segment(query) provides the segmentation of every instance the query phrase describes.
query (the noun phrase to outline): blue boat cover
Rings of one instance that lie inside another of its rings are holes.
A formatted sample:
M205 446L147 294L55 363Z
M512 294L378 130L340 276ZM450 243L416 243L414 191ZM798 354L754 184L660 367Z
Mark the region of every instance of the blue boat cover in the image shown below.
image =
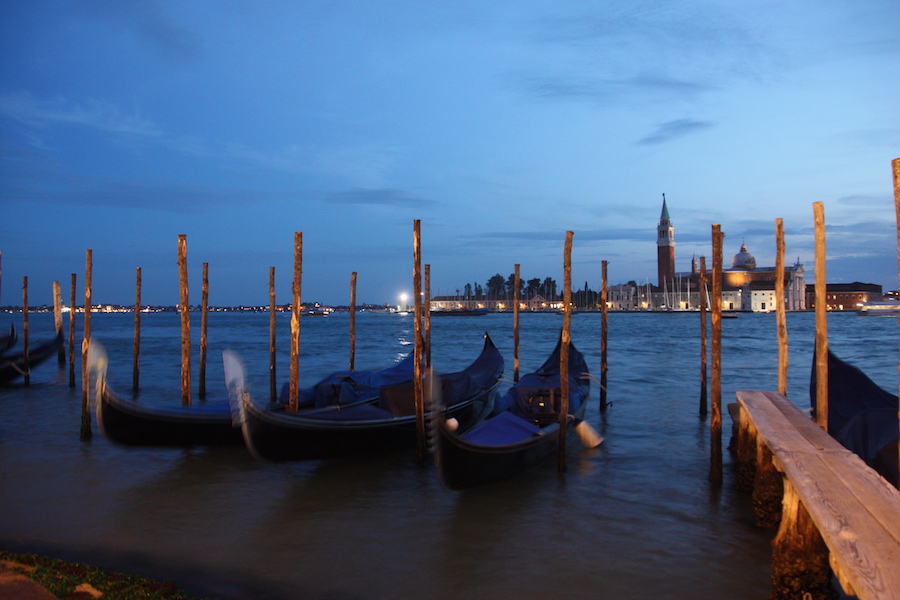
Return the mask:
M312 386L301 390L299 396L299 406L321 408L343 404L350 404L363 400L377 397L380 388L412 381L414 374L414 359L411 352L400 362L386 369L379 371L353 371L345 370L333 372ZM288 383L281 390L280 403L288 404Z
M476 444L494 446L499 446L511 444L533 437L541 435L544 431L534 424L513 414L509 411L505 411L482 423L460 436L463 439Z

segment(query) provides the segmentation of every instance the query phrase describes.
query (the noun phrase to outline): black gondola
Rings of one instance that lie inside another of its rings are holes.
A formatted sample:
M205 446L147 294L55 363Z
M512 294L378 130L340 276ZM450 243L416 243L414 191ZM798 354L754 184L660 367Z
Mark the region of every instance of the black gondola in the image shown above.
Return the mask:
M0 355L0 383L8 383L24 375L49 358L56 355L63 344L63 334L60 330L55 337L29 349L27 362L24 352L13 354L7 353Z
M257 457L275 461L306 459L375 452L411 446L416 440L416 418L412 380L396 385L381 387L375 394L351 404L342 404L291 413L283 403L257 403L244 388L243 368L234 353L226 353L224 357L227 383L233 400L242 407L242 428L248 449ZM462 423L463 428L474 425L490 412L504 369L503 358L486 333L484 345L478 358L463 371L442 375L438 377L445 412Z
M441 480L445 487L456 490L472 487L514 476L531 469L549 457L558 448L560 428L559 423L560 399L560 342L542 366L536 371L523 376L496 404L492 416L467 432L456 430L446 419L439 419L436 425L437 443L436 462ZM584 355L570 344L568 364L569 374L569 424L582 420L590 388L590 377Z
M828 349L828 433L848 449L856 453L871 467L896 486L898 479L898 440L900 433L898 422L898 397L881 388L858 368L838 358ZM810 397L814 418L816 406L816 366L813 360L810 388Z

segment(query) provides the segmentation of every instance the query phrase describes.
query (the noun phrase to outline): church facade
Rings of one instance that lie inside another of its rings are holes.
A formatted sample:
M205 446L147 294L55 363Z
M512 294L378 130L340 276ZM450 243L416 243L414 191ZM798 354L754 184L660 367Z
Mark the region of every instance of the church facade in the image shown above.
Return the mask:
M730 266L722 269L722 310L765 312L774 310L779 302L775 289L777 278L782 277L784 282L784 297L782 301L786 310L795 311L806 309L806 287L804 281L805 270L799 260L792 265L785 267L782 273L777 273L774 266L757 267L755 258L742 242L739 252L733 256ZM708 297L709 290L699 290L700 270L696 257L691 260L691 272L675 272L675 252L674 227L663 195L663 205L657 230L658 285L654 287L633 285L623 286L616 290L615 297L620 308L626 308L629 303L634 308L649 310L694 310L699 308L701 292ZM706 266L706 281L711 279L711 260Z

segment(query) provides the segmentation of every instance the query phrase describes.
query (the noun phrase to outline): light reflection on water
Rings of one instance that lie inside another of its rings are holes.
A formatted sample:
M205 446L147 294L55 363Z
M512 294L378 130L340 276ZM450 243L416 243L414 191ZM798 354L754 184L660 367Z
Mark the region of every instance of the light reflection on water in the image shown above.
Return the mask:
M412 452L285 464L257 463L243 448L150 449L115 447L97 433L90 442L79 442L81 393L67 387L68 375L51 364L36 369L31 387L0 388L0 545L11 551L36 551L170 580L196 594L227 598L436 598L557 597L563 588L571 598L762 598L769 594L770 532L751 528L749 497L733 490L727 454L725 484L720 490L708 485L709 422L699 417L699 327L696 315L613 314L610 319L609 411L599 415L595 384L588 418L607 440L598 450L582 450L570 435L569 471L561 475L552 461L524 477L465 492L445 492L431 467L417 467ZM723 403L732 402L736 389L775 389L778 374L774 315L743 315L723 323ZM244 357L255 394L268 392L268 315L211 313L207 379L210 401L225 399L220 351L230 346ZM833 314L829 324L833 350L862 367L888 390L896 387L897 321ZM177 314L143 315L141 401L179 402L180 335ZM478 353L487 330L507 360L507 378L512 376L511 314L464 319L436 319L432 324L434 362L441 371L461 370ZM346 315L302 320L301 385L309 384L333 369L346 368L350 349ZM360 314L357 319L357 368L381 368L410 349L412 316ZM92 332L109 350L111 383L120 394L130 393L133 320L129 315L94 315ZM814 316L792 313L788 318L791 354L789 397L806 408ZM521 373L539 365L554 345L562 319L556 315L522 315ZM599 315L575 315L572 338L595 373L599 371ZM279 382L288 378L288 319L279 320ZM50 329L49 315L30 315L33 341ZM726 411L724 441L727 446L730 422ZM199 320L192 325L195 343L199 336Z

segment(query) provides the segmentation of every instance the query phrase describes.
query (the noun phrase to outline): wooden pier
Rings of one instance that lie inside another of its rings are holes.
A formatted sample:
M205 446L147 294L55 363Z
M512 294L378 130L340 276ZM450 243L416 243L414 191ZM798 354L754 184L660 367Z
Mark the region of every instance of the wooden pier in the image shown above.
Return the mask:
M868 466L855 454L842 446L779 392L737 391L737 404L729 405L734 421L732 447L736 456L736 475L738 486L753 490L754 523L764 526L780 524L773 546L773 598L823 599L838 597L831 583L832 572L846 593L864 600L900 599L900 492Z

